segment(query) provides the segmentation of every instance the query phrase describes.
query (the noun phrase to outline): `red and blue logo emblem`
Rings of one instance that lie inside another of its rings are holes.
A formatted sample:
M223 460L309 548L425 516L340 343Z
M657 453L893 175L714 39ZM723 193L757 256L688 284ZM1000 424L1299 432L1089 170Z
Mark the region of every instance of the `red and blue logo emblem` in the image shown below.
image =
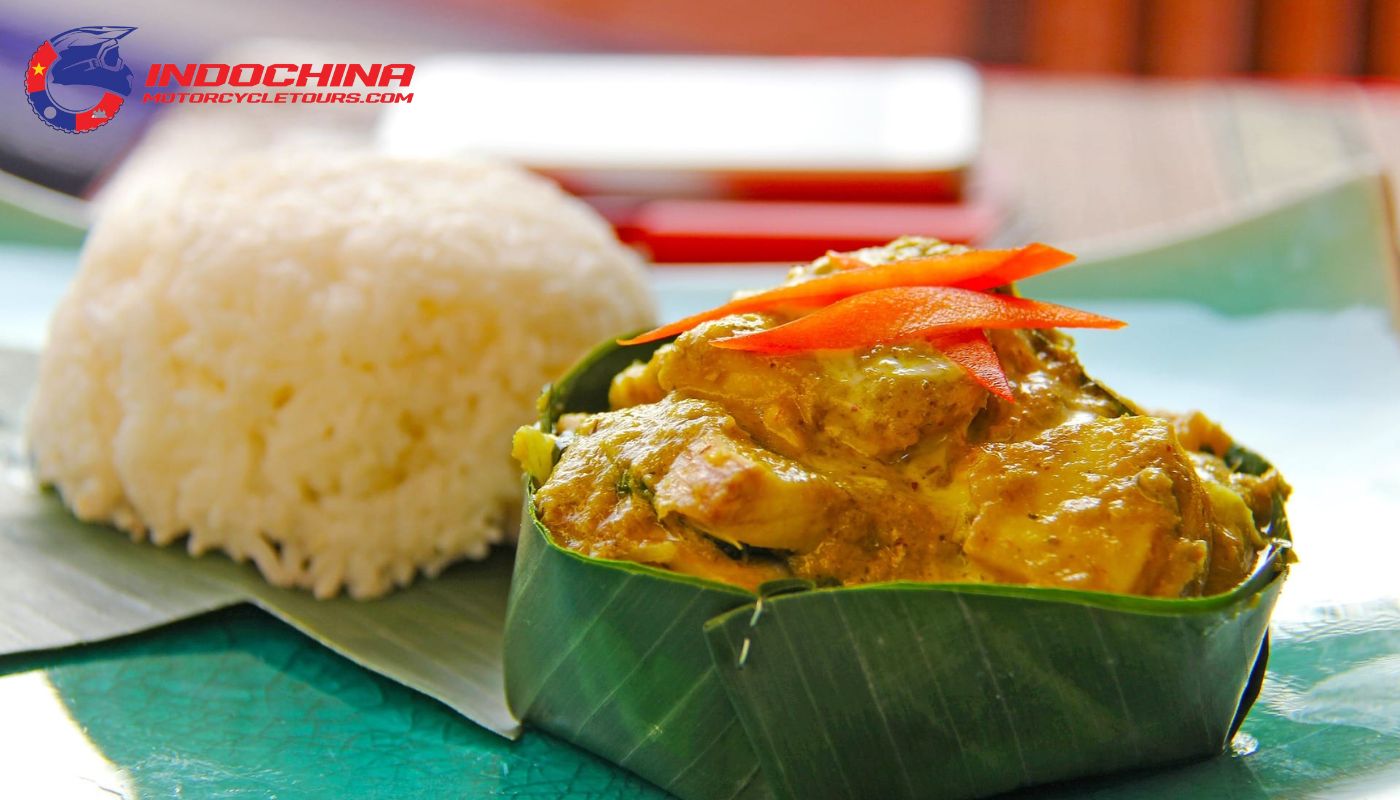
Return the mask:
M119 41L136 28L123 26L88 26L69 30L52 37L39 46L29 61L25 76L25 86L30 104L37 116L50 127L72 134L86 133L111 122L132 90L133 72L124 64L119 51Z

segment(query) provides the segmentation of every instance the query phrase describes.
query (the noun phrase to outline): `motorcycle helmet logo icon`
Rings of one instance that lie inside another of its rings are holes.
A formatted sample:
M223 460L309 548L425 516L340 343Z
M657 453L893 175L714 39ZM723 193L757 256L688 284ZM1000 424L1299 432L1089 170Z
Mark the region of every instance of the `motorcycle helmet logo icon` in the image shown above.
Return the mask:
M119 41L136 29L128 26L87 26L64 31L41 44L30 59L25 74L25 87L30 105L39 119L54 129L75 134L90 132L112 120L132 90L133 74L123 61L119 49Z

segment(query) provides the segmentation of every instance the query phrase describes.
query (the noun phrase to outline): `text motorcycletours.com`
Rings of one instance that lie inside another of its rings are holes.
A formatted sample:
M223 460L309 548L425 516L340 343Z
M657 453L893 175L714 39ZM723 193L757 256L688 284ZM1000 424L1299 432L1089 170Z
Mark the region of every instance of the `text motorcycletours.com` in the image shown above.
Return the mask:
M159 63L150 65L141 102L173 104L209 103L222 104L412 103L414 93L401 91L370 91L366 89L405 89L410 87L414 69L412 64L357 64L345 63L323 64L183 64Z

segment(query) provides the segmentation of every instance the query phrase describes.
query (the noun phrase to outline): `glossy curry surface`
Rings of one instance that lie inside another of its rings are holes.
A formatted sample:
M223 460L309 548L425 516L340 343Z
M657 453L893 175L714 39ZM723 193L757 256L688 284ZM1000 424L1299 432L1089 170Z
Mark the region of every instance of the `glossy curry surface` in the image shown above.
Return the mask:
M608 413L564 416L558 423L559 460L535 497L541 518L559 543L587 555L646 563L751 588L773 578L798 577L828 586L890 581L968 581L1042 585L1167 597L1202 595L1227 590L1248 574L1261 547L1274 492L1287 490L1275 471L1259 477L1233 473L1219 457L1231 445L1228 435L1202 415L1149 415L1087 378L1068 338L1054 331L1009 330L988 332L1014 389L1015 403L995 398L927 343L882 345L862 351L769 356L712 348L712 340L784 322L785 316L749 314L726 317L693 329L614 378Z

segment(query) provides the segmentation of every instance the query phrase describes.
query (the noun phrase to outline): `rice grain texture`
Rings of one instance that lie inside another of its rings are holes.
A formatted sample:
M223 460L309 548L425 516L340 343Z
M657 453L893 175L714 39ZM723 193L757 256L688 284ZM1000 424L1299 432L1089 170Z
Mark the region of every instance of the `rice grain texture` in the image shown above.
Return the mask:
M519 499L519 474L509 457L511 430L531 418L540 387L601 339L652 324L652 308L642 267L592 212L542 179L500 165L343 154L284 153L243 159L114 197L88 238L78 274L52 320L27 430L38 478L54 485L80 519L108 522L163 546L185 537L192 554L219 548L238 560L250 559L275 584L368 599L457 560L484 558Z

